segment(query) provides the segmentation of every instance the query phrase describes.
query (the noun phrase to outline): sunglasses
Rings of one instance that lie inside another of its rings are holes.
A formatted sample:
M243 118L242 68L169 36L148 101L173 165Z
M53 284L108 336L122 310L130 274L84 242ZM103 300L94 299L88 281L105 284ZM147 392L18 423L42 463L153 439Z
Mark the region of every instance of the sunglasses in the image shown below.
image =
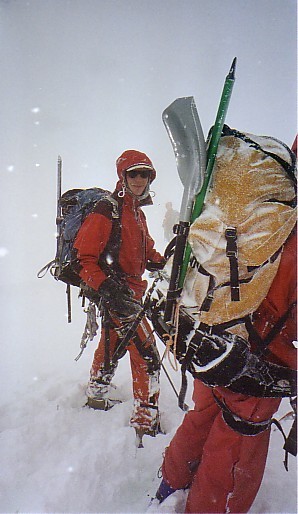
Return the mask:
M134 178L139 175L140 176L144 179L149 177L151 175L151 171L149 170L143 169L139 169L135 170L127 171L127 176L130 178Z

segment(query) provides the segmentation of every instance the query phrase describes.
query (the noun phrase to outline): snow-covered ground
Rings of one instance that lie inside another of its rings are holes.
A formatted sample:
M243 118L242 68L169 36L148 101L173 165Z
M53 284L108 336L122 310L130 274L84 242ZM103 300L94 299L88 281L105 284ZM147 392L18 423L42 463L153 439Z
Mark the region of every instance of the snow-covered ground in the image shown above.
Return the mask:
M123 402L107 412L96 412L85 407L85 388L96 343L91 341L79 362L75 362L85 321L78 301L73 294L73 322L68 326L65 316L65 288L48 276L39 281L35 276L39 268L55 256L56 160L59 153L63 160L63 191L75 187L115 187L115 160L125 149L134 148L147 152L157 168L154 205L146 210L149 228L161 252L164 248L162 225L166 203L172 200L174 209L180 209L182 186L178 178L173 151L161 119L161 112L176 98L194 95L205 135L214 121L224 79L234 56L238 59L235 88L226 123L239 130L274 136L291 145L296 131L296 8L297 0L187 0L0 0L1 109L0 166L1 179L0 198L1 220L0 243L1 303L0 418L0 513L144 513L159 484L158 471L162 461L162 454L183 418L170 384L162 371L160 402L164 435L144 439L144 449L135 449L133 429L129 427L132 399L130 370L127 356L121 362L115 378L116 392L123 395ZM283 468L282 434L273 430L268 462L262 486L251 512L288 514L296 512L296 459L290 456L288 474ZM159 512L183 512L184 493L172 496L158 508ZM181 378L165 363L178 389ZM279 416L290 408L285 401ZM288 432L291 421L284 421L284 430ZM187 400L191 405L191 383Z
M127 355L121 360L114 381L123 402L107 412L94 411L85 406L85 387L96 342L90 342L78 363L73 360L79 352L80 339L85 320L77 301L73 300L73 323L68 325L64 317L64 286L47 277L31 287L31 293L40 298L34 308L23 305L20 325L7 323L2 344L6 345L1 383L0 484L0 513L145 513L159 483L158 470L161 464L163 451L172 438L184 415L177 405L176 396L163 370L161 376L161 403L162 427L166 433L155 438L144 437L144 449L136 449L133 429L128 426L132 407L132 396L129 360ZM267 467L262 486L250 512L262 514L269 513L296 513L296 460L290 456L288 473L284 470L283 461L284 456L282 435L273 428ZM152 505L149 512L182 512L186 494L179 492L171 497L158 507ZM49 296L41 294L44 289L49 294L55 291L57 312L47 311ZM180 388L180 376L165 362L176 388ZM289 410L289 404L285 401L277 417ZM188 390L187 402L191 406L191 378ZM8 303L16 291L5 291ZM282 424L287 433L290 427L290 421L286 421ZM164 350L159 342L160 354Z

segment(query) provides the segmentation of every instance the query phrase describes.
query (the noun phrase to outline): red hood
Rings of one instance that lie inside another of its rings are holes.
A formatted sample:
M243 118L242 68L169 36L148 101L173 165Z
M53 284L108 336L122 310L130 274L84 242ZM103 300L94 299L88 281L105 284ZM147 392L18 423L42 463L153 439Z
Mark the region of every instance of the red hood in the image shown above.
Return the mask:
M156 177L156 172L153 165L151 161L146 154L136 150L127 150L122 153L120 157L117 159L116 164L118 176L121 182L124 178L124 174L127 170L131 168L136 169L138 168L151 170L151 174L150 181L151 183Z

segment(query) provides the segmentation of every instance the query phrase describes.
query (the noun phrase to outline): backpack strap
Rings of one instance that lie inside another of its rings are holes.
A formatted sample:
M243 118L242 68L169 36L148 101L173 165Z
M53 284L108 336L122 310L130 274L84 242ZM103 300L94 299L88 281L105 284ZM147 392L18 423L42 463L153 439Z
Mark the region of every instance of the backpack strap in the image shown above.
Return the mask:
M182 361L181 366L181 384L180 391L178 397L178 404L182 411L188 410L186 403L185 405L185 400L187 389L187 384L188 386L186 372L187 370L191 371L192 362L195 354L198 348L199 338L194 342L192 337L188 346L185 356ZM198 335L201 334L201 337L203 337L204 332L212 331L212 327L210 327L204 323L201 322L196 330Z
M231 301L239 301L240 299L239 269L238 268L238 259L237 236L237 229L234 227L228 227L225 231L225 237L227 241L226 250L226 256L228 257L230 265L230 279L231 297Z
M297 456L297 418L295 408L294 411L294 421L287 437L286 436L281 424L276 418L272 418L259 422L247 420L234 413L226 404L224 400L220 400L215 394L214 390L212 390L213 396L215 401L222 411L222 416L226 424L233 430L245 436L255 436L263 432L271 427L271 425L275 425L281 433L284 439L284 444L283 448L285 451L285 456L284 465L286 470L288 471L288 456L289 452L292 456Z
M257 345L258 349L255 355L262 356L268 351L268 347L273 340L276 336L282 329L285 323L289 317L292 310L298 304L295 300L289 307L285 313L279 318L275 324L268 333L264 339L262 339L256 330L252 321L253 315L245 317L245 325L248 333L250 337Z
M53 267L54 269L56 264L56 259L54 259L52 260L44 266L38 271L37 276L39 278L43 278L49 270L52 274Z
M99 265L107 276L115 275L123 277L124 273L119 263L119 257L121 241L121 223L123 204L123 198L115 199L113 195L109 195L96 204L94 211L99 213L111 220L112 224L111 234L104 250L100 256L99 261Z
M294 420L291 428L285 441L284 447L283 448L285 451L285 459L284 464L287 471L288 471L288 455L289 453L294 456L296 457L297 455L297 397L290 399L290 402L293 409L293 414Z
M258 422L247 420L241 417L237 414L232 411L226 404L224 400L220 400L215 394L213 389L212 391L214 399L217 404L221 409L223 418L227 425L235 431L243 435L248 436L254 436L266 430L271 426L272 422L272 418L262 421Z
M111 321L110 317L109 312L105 305L102 305L102 313L101 311L102 324L105 332L104 339L104 371L108 372L110 369L110 337Z
M268 259L260 265L254 266L247 266L247 271L252 275L244 279L239 279L237 248L237 242L236 244L237 235L232 232L232 227L229 227L226 236L227 241L226 254L230 261L230 281L221 284L215 287L215 280L214 276L207 272L194 256L192 256L190 263L191 268L196 268L198 272L206 276L209 276L209 284L206 296L202 303L200 310L206 312L210 310L212 302L214 298L214 293L215 291L224 287L231 287L231 301L240 301L240 285L248 283L253 279L254 274L256 271L269 263L272 263L276 260L283 249L284 244Z
M214 276L205 270L205 268L199 263L194 255L193 254L190 260L190 267L194 269L195 268L196 268L198 272L204 275L209 277L209 281L207 293L205 297L201 306L201 311L207 312L210 310L212 302L214 298L213 294L215 289L215 280Z

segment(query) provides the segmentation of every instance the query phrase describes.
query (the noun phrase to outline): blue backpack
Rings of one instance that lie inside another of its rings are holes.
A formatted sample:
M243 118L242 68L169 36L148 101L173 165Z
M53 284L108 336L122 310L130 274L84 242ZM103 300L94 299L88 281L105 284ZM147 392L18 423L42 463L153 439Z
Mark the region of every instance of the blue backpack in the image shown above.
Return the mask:
M110 191L95 187L88 189L72 189L65 192L58 201L58 215L56 220L57 228L57 245L55 258L45 265L37 274L38 278L41 278L49 271L54 278L67 284L67 291L69 310L69 321L70 319L70 286L81 287L81 279L79 275L80 268L73 245L79 230L83 222L86 218L93 210L99 201L108 202L112 207L112 231L105 253L112 253L114 258L114 262L118 262L121 237L120 210L118 203L111 195Z

